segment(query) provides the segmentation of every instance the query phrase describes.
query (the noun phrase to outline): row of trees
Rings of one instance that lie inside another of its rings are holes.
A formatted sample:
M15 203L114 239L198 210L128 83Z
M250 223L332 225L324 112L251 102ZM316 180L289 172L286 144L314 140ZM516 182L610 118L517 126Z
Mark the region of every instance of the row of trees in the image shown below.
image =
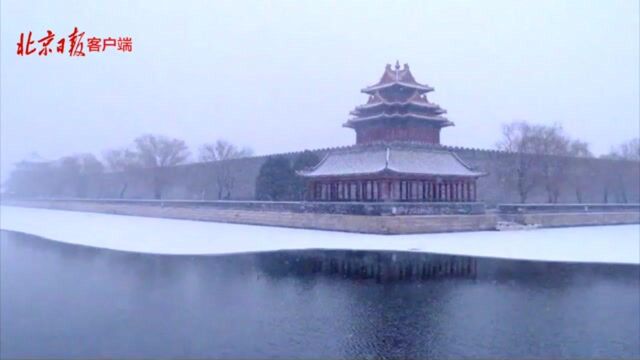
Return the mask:
M110 171L117 172L130 172L141 168L150 169L152 176L152 186L155 198L160 199L167 182L167 172L163 169L187 163L190 155L189 149L184 141L157 135L144 135L135 139L133 146L128 148L111 150L105 153L105 160ZM226 160L236 159L253 155L253 149L246 147L240 148L226 140L218 140L213 143L205 144L199 148L198 158L200 162L208 162L217 161L221 162L220 168L212 180L216 182L218 199L229 198L234 184L234 177ZM120 196L124 196L128 183L124 183Z
M589 178L589 173L574 171L575 167L568 166L578 158L592 158L593 156L586 142L570 138L558 124L550 126L530 124L526 122L515 122L503 126L502 139L496 146L500 150L511 153L509 165L496 169L501 181L516 189L521 202L526 202L531 192L537 188L543 188L547 195L548 203L557 203L561 190L567 182L573 182L578 202L582 202L582 193ZM613 149L610 153L600 157L621 160L640 160L640 139L634 139Z
M23 161L17 164L15 169L11 174L6 184L7 189L9 194L25 195L32 196L49 196L53 194L62 194L70 187L77 196L85 196L89 183L88 177L92 174L101 174L104 170L104 166L93 154L77 154L72 156L66 156L54 162L46 162L38 158Z
M613 159L629 160L636 161L640 161L640 138L635 138L631 140L616 147L612 148L609 154L603 156L603 157Z
M153 198L160 199L164 196L176 166L189 163L193 157L185 141L158 135L144 135L135 139L129 147L105 151L101 160L91 154L80 154L64 157L53 162L25 161L19 163L6 184L7 192L18 195L85 197L92 179L109 177L110 172L119 183L109 185L111 189L119 188L117 193L109 196L125 197L130 182L144 180L144 187L151 190ZM484 168L498 177L504 187L515 189L521 201L525 203L535 189L546 192L547 202L557 203L562 190L566 191L568 183L575 191L575 198L580 202L590 179L588 165L594 163L589 161L579 162L584 164L580 171L576 171L576 158L594 158L587 143L569 137L559 125L548 126L517 122L503 126L503 138L496 147L509 153L507 165L503 161L497 162L498 168ZM198 198L230 199L241 167L231 160L251 156L254 152L248 147L238 147L222 139L199 147L196 158L201 162L216 162L203 176L187 176ZM257 200L299 200L305 198L306 187L302 178L296 175L297 171L316 165L320 159L316 153L305 151L296 157L286 156L273 156L268 158L259 170L255 185ZM635 139L614 148L601 158L640 161L640 139ZM623 179L610 180L612 195L617 183L621 183ZM611 177L622 176L620 171L611 170ZM606 188L603 201L607 201L610 189Z
M104 158L109 170L114 172L123 171L132 167L142 167L146 168L167 167L174 166L187 163L190 157L190 151L185 141L160 135L153 135L147 134L139 137L134 140L132 146L120 149L109 150L104 153ZM253 150L247 147L239 148L235 145L223 140L217 140L216 142L203 145L199 149L199 154L198 159L202 162L219 161L249 156L253 156Z
M6 185L9 193L20 195L35 195L44 196L64 194L81 197L85 196L88 178L105 172L131 174L139 174L144 170L153 189L153 198L160 199L167 183L167 168L188 163L191 155L188 147L183 140L157 135L146 134L136 138L129 147L109 150L104 152L102 161L92 154L78 154L64 157L58 160L49 162L39 161L24 161L17 164ZM253 155L253 150L247 147L240 148L224 140L217 140L216 142L200 146L197 157L201 162L224 161ZM224 164L213 180L217 183L218 198L223 198L223 194L229 193L233 185L233 176ZM120 190L120 197L124 197L129 181L124 181Z

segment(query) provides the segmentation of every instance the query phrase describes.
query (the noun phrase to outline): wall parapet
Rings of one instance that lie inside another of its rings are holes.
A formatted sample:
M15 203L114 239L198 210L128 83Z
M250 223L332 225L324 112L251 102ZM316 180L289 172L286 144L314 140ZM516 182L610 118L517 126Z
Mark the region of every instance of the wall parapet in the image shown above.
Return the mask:
M233 210L298 213L314 213L352 215L385 216L420 215L477 215L485 213L485 203L473 202L466 203L454 202L427 203L421 202L318 202L296 201L253 201L219 200L212 201L204 200L162 200L140 199L94 199L72 198L37 198L25 199L15 198L16 202L27 201L42 201L50 203L110 204L137 205L144 205L156 207L174 207L207 208L223 210ZM13 201L7 199L2 201L9 204Z
M640 224L640 212L612 210L605 212L561 212L527 213L441 214L424 215L406 214L402 216L379 216L385 214L361 215L347 214L275 210L274 204L282 205L283 209L292 206L299 209L309 203L277 203L246 201L247 202L233 201L225 202L235 205L242 203L265 207L272 206L270 211L257 208L248 209L220 208L211 205L222 202L192 201L118 200L57 199L57 200L36 199L24 200L2 198L3 205L124 215L257 225L376 234L414 234L444 232L498 230L498 222L509 222L537 227L550 227L631 224ZM314 207L305 209L319 211ZM349 205L341 202L338 206ZM389 204L370 204L384 206ZM409 204L400 204L405 207Z
M635 203L633 204L499 204L497 207L499 213L504 214L542 213L579 213L602 212L640 212L640 203Z

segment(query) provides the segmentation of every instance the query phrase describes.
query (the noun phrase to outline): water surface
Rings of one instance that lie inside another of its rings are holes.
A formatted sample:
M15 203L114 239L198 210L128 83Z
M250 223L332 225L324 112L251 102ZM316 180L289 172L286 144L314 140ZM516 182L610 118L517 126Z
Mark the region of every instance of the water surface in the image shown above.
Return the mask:
M380 282L312 271L304 262L320 252L265 253L223 256L177 256L128 253L64 244L3 230L0 242L0 355L4 358L176 358L232 358L298 358L443 357L612 358L640 358L640 301L639 266L566 264L483 259L477 259L477 273L467 277ZM322 256L344 256L326 251Z

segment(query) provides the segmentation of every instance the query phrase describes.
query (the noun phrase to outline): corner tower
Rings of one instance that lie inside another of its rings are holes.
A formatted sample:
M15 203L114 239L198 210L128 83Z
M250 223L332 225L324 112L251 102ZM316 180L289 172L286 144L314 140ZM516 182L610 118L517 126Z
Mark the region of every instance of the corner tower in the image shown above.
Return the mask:
M388 63L379 82L360 91L370 96L366 104L358 106L350 113L352 117L342 126L354 129L356 133L356 144L365 144L381 142L396 142L401 141L434 144L440 144L440 128L455 125L442 115L447 111L428 101L426 94L434 90L432 87L416 82L406 63L402 69L397 61L393 69Z

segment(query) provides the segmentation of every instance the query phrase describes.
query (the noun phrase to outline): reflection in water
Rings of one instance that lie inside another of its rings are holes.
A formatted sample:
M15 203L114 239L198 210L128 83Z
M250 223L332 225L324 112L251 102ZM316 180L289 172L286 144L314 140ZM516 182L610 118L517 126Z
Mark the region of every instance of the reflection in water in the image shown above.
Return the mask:
M383 251L329 250L302 250L300 251L285 251L273 252L266 256L262 254L254 256L261 271L273 277L292 276L301 276L315 274L322 274L337 275L344 278L360 280L375 279L376 282L393 282L405 280L429 280L445 278L475 278L477 269L475 259L470 257L438 255L419 253Z
M24 357L128 358L221 357L248 358L262 357L353 358L384 357L523 357L534 358L617 357L636 358L640 356L640 290L638 266L569 264L497 260L409 253L346 251L302 251L220 256L175 256L128 253L62 244L16 233L2 232L0 254L0 355L7 358Z

